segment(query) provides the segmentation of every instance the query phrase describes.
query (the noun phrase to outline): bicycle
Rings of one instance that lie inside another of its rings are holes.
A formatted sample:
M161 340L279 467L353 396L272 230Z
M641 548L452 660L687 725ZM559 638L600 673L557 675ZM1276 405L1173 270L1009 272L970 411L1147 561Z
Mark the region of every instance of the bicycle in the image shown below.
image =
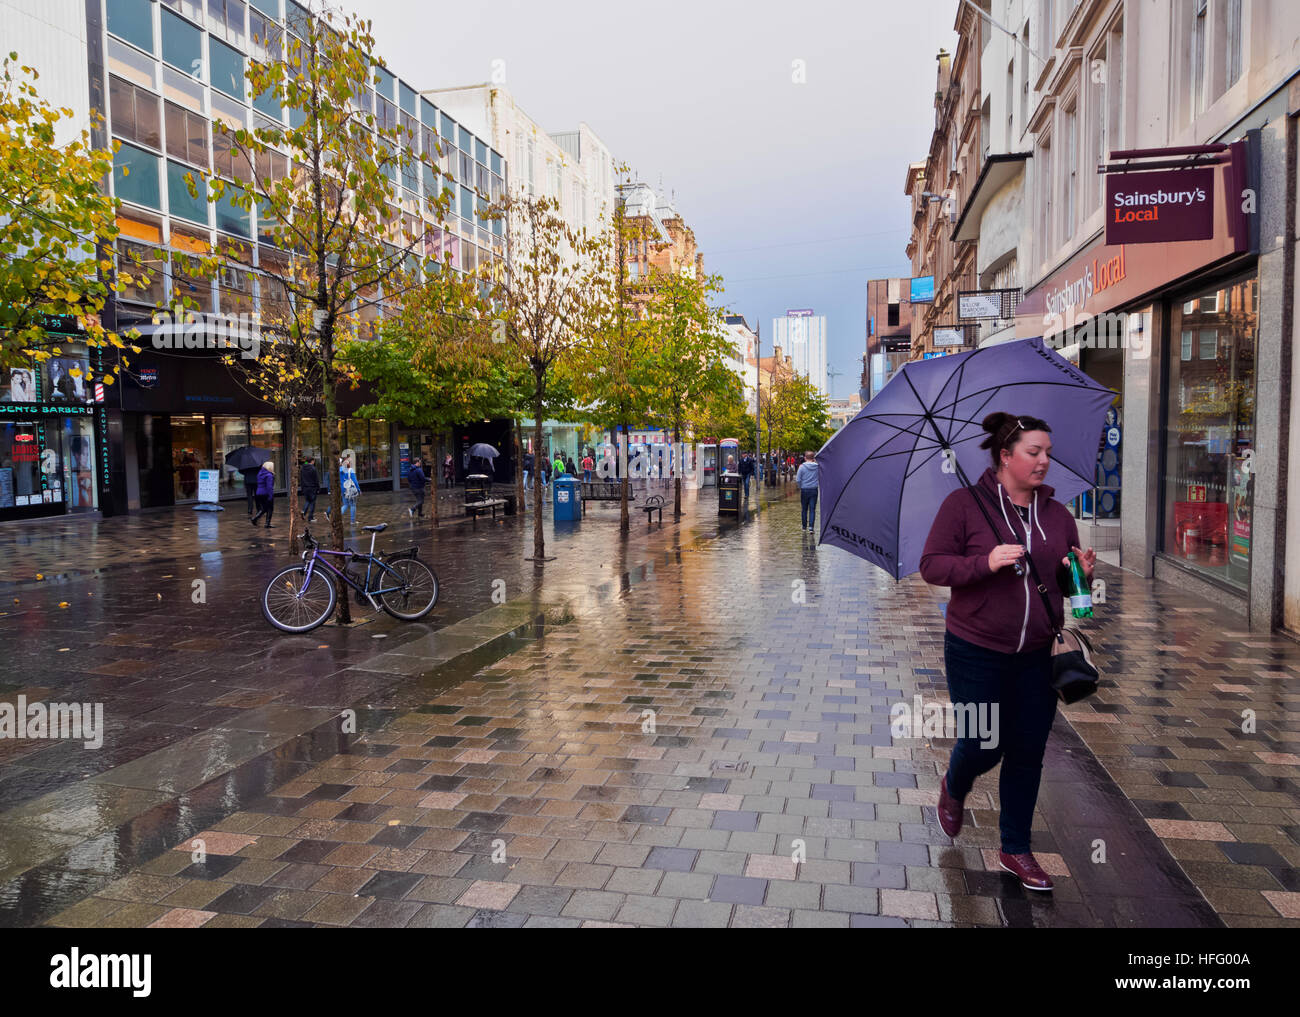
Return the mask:
M343 551L322 550L307 529L303 534L303 564L285 568L268 582L261 599L263 615L274 626L288 633L304 633L324 624L332 614L337 604L336 578L356 591L358 603L380 610L399 620L412 621L425 617L437 603L440 585L434 571L419 560L417 547L387 554L375 554L375 537L388 526L382 523L363 527L371 536L370 552L363 554L346 547ZM353 562L366 563L364 579L359 581L351 572ZM324 556L345 558L342 570Z

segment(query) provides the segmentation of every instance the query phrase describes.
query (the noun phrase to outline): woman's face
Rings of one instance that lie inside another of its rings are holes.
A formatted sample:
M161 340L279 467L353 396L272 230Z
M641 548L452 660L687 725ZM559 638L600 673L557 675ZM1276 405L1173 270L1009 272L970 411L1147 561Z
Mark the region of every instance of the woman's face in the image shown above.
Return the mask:
M1050 463L1051 440L1049 433L1039 430L1032 430L1023 433L1014 448L1001 454L1002 470L1015 487L1035 489L1044 482Z

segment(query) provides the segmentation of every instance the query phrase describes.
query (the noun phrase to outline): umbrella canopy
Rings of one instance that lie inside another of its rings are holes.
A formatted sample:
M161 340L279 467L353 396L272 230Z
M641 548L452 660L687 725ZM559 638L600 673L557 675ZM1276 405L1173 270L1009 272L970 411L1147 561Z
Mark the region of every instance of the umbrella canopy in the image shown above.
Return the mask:
M275 459L275 454L272 450L246 445L232 450L225 455L224 461L226 466L236 470L259 469L264 462Z
M489 444L483 443L477 443L470 447L469 454L472 456L484 458L493 459L500 455L499 451Z
M987 450L979 447L986 435L980 423L987 414L1000 411L1042 418L1052 427L1052 463L1047 478L1059 501L1065 502L1094 485L1097 454L1105 412L1117 393L1099 384L1034 337L904 365L879 394L818 452L822 543L842 548L884 569L897 579L918 570L923 547L942 501L959 486L977 481L990 462Z

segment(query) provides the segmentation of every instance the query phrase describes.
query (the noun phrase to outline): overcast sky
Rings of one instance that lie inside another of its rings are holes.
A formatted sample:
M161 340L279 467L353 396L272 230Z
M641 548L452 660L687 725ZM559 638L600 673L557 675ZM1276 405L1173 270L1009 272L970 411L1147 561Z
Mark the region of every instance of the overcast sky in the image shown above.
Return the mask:
M492 60L505 60L506 85L523 108L548 131L569 130L584 120L643 180L675 192L677 207L696 234L707 271L724 276L726 306L761 327L765 354L771 352L772 318L790 308L811 308L827 316L832 393L842 398L857 390L865 339L866 280L909 275L907 203L902 191L907 163L925 158L932 129L936 52L956 47L953 27L959 0L664 0L635 6L602 0L530 0L446 4L404 0L343 0L344 5L373 20L377 48L395 72L419 89L481 83L492 78ZM795 60L804 61L806 84L793 83Z

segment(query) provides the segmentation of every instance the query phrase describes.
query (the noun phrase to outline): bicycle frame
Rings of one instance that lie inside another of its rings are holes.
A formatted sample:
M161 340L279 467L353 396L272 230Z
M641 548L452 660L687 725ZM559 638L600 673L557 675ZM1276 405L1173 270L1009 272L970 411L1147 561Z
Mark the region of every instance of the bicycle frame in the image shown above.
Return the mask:
M391 592L403 592L405 584L399 583L394 586L383 586L371 591L370 586L372 571L376 567L386 573L394 572L389 565L375 556L375 544L378 534L372 531L370 551L364 555L347 548L342 551L323 550L319 548L308 531L303 535L313 545L303 552L306 569L303 588L309 587L312 574L319 565L349 586L358 593L366 597L374 610L382 610L374 597ZM367 562L364 584L359 584L346 571L352 560L364 558ZM331 556L347 558L342 570L321 556Z

